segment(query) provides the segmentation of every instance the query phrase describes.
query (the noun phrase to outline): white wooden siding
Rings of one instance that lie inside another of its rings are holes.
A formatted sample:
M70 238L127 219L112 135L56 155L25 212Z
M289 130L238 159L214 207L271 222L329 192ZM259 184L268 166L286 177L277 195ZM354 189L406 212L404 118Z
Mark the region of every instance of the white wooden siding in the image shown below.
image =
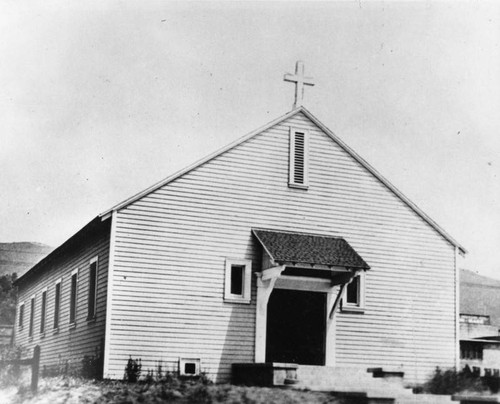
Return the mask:
M48 369L60 366L63 370L67 361L71 371L80 371L84 355L96 355L96 348L100 351L103 340L106 314L106 302L109 247L109 226L103 224L103 230L97 237L81 245L57 259L38 269L36 274L19 284L19 301L27 301L31 295L35 294L35 310L33 339L28 336L29 305L25 307L25 325L22 330L16 329L15 343L31 351L38 344L41 348L41 370L45 365ZM99 256L98 268L97 313L94 321L87 321L88 306L89 266L91 258ZM79 269L78 276L76 325L70 326L69 321L71 278L72 271ZM54 331L55 284L58 279L62 278L58 332ZM47 301L45 323L45 333L41 336L40 331L41 297L43 289L47 288Z
M383 366L404 366L409 380L420 380L438 365L444 368L454 366L455 325L454 247L346 152L300 113L237 146L118 211L116 218L116 234L109 334L109 360L106 376L121 378L129 355L142 358L143 370L154 367L159 359L174 371L179 357L200 357L202 369L220 381L229 378L231 362L253 362L254 352L255 300L255 278L252 279L252 302L248 305L224 303L224 265L226 257L253 260L254 271L260 271L261 252L251 233L251 227L307 232L344 237L372 268L366 275L366 309L364 314L338 314L336 322L336 360L338 365ZM310 131L309 190L288 188L289 127Z

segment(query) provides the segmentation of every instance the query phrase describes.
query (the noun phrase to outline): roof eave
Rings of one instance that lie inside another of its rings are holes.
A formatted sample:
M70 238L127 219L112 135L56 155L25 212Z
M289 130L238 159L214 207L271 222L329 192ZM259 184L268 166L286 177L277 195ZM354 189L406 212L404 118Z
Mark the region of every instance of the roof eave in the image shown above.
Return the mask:
M25 280L35 273L40 268L47 264L59 254L81 235L89 231L93 226L106 220L98 216L97 216L88 223L50 253L33 266L21 276L15 280L14 284L17 285Z
M189 166L154 184L146 189L123 201L106 211L102 213L98 216L103 218L103 220L111 215L113 211L117 211L123 208L154 191L164 186L185 174L191 171L214 158L248 140L254 136L266 130L280 122L287 119L293 115L301 111L304 107L298 107L272 121L253 131L248 133L235 141L230 143L222 148L199 160Z
M336 135L310 112L305 107L301 107L302 112L323 131L337 143L359 163L395 194L397 196L426 222L432 227L451 244L459 249L459 253L466 254L467 250L426 214L414 203L381 174Z

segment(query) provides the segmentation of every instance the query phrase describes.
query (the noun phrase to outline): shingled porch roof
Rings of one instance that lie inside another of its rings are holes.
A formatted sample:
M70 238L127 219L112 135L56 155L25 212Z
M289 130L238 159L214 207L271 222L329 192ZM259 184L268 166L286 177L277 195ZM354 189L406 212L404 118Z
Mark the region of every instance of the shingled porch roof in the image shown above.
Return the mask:
M315 235L310 234L257 229L252 229L253 233L262 245L271 258L278 264L292 263L298 265L302 264L309 265L323 265L331 267L336 266L344 267L352 269L362 269L367 271L370 267L363 259L349 244L345 239L338 237Z

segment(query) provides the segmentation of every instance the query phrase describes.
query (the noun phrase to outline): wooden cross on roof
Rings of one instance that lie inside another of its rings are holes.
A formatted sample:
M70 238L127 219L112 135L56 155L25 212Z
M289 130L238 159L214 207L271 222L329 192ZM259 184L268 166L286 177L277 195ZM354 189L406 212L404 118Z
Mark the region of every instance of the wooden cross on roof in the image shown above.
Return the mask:
M301 61L297 61L296 64L295 74L290 74L288 73L284 75L284 81L292 82L296 84L295 93L295 99L294 108L301 106L303 102L304 92L304 85L314 86L313 77L304 77L304 63Z

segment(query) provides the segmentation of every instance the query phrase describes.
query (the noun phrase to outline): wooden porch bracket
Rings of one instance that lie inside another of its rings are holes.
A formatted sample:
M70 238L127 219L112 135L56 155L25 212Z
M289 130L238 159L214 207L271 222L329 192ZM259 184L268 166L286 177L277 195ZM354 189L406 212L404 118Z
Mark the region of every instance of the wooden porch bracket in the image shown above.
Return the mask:
M273 267L256 274L257 278L257 302L256 325L255 363L260 363L265 362L266 336L267 310L267 305L271 294L277 280L281 274L285 269L284 265L281 266Z
M329 313L329 318L331 321L334 317L335 312L337 311L341 301L343 295L346 288L352 281L358 272L356 271L350 273L349 277L346 278L344 282L340 284L340 288L333 305Z
M281 266L273 267L262 271L261 273L256 273L258 278L257 282L258 290L258 297L257 302L260 310L264 310L267 308L267 304L269 300L270 295L278 278L285 269L284 265Z

